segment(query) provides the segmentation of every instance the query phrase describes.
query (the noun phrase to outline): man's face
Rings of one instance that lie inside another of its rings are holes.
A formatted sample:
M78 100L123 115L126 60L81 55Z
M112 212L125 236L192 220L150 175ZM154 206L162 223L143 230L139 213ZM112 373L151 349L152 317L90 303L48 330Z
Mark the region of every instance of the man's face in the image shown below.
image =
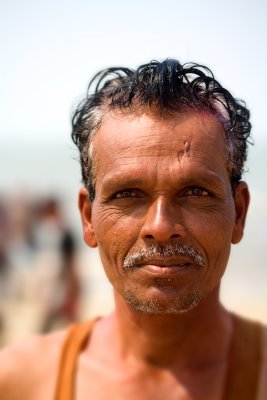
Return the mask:
M91 246L98 246L101 259L108 277L117 292L137 309L148 312L165 313L186 311L194 306L211 291L218 286L228 260L231 242L237 243L241 238L248 201L248 193L246 185L237 188L237 200L233 196L226 167L224 133L222 126L216 119L207 113L191 113L182 117L173 117L166 119L157 119L149 114L133 115L117 112L107 116L95 137L94 142L96 165L96 197L91 206L84 188L80 194L80 206L83 220L85 241Z

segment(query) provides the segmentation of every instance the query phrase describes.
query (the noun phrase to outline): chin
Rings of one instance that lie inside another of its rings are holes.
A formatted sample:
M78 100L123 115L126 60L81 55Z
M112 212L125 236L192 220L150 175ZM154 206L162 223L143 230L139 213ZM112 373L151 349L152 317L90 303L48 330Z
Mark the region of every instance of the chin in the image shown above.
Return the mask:
M130 291L127 291L123 296L125 300L134 310L149 314L176 314L174 315L185 313L193 309L198 306L201 301L203 297L199 293L195 291L185 295L177 295L171 298L165 295L155 295L142 299L138 296Z

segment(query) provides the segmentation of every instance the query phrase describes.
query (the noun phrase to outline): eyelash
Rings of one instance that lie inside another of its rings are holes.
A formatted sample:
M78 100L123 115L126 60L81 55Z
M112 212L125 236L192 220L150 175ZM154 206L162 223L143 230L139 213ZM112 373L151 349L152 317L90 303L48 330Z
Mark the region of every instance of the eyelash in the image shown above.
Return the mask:
M116 194L112 197L116 199L127 198L133 198L140 197L140 194L138 197L138 191L134 189L127 189L116 193ZM124 195L127 194L129 195Z
M196 197L207 197L211 195L209 191L201 187L190 187L192 188L187 188L183 193L184 197L185 196L191 197L189 196ZM116 193L113 197L113 199L136 198L137 198L141 197L141 193L136 189L126 189Z
M198 197L207 197L211 194L207 190L201 187L193 187L189 189L188 188L185 192L185 195L188 195ZM189 192L192 192L192 194L189 194ZM198 193L193 193L196 192Z

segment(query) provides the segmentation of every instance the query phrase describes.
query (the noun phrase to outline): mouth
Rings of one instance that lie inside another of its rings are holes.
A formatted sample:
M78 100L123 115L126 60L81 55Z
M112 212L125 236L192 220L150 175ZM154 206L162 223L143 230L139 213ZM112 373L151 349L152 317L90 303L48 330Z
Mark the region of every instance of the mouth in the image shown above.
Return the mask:
M151 259L143 260L136 265L136 268L142 269L150 273L156 274L161 276L172 275L188 269L194 266L191 260L188 260L188 258L158 258L156 259Z

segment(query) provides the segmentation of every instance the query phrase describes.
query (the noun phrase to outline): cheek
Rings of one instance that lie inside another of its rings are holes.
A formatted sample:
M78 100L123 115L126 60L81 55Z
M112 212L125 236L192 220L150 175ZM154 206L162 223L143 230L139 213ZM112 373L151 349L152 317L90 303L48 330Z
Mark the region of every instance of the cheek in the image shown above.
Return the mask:
M185 217L187 222L188 234L193 237L204 251L209 261L216 260L220 258L225 260L228 259L231 243L235 214L235 213L231 203L229 207L223 207L220 209L215 209L205 210L205 212L200 212L195 215L189 213Z
M92 214L92 219L94 231L97 240L100 256L105 268L109 265L115 265L120 268L125 257L137 239L140 228L139 229L139 224L133 221L129 218L119 212L114 208L109 207L108 209L99 205L95 205Z

